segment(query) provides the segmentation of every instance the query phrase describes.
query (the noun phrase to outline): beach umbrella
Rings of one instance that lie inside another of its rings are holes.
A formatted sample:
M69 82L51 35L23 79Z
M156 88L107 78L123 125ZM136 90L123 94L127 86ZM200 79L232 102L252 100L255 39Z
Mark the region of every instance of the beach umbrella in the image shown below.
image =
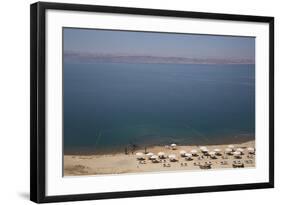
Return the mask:
M176 149L176 147L177 145L173 143L173 144L170 145L172 149Z
M241 154L241 152L237 151L233 152L233 155L236 156L240 156Z
M234 149L234 145L228 145L228 149L229 148L233 150Z
M165 153L164 152L160 152L159 151L158 156L163 159L164 157L165 159Z
M192 157L192 154L188 153L185 153L184 156L190 158Z
M255 151L256 150L252 147L248 147L247 149L250 154L253 154Z
M213 150L214 152L218 153L222 152L220 151L222 150L217 148Z
M232 152L232 149L230 148L226 148L225 151L228 155L229 154Z
M175 154L171 154L167 157L171 160L169 161L176 161L177 159Z
M188 160L192 160L192 154L190 153L185 153L185 159Z
M145 155L150 159L150 157L154 155L155 154L150 152Z
M205 146L200 146L199 148L202 152L202 150L206 150L208 148Z
M144 154L140 152L138 152L136 153L137 159L140 159L138 160L143 159L144 159Z
M236 151L234 152L233 153L234 157L237 158L241 158L241 152Z
M158 152L158 156L164 156L166 154L163 152Z
M236 151L243 153L244 151L245 150L241 148L237 148Z
M197 150L195 149L193 149L190 151L192 155L196 155L197 154Z
M208 152L208 150L206 146L201 146L200 148L201 152L206 153Z
M176 158L176 155L175 154L172 154L168 155L168 158Z
M209 154L212 159L216 159L216 152L212 151L210 152L209 153Z
M186 153L186 151L184 150L182 150L179 152L182 157L184 157L184 156Z
M149 158L152 160L158 159L158 156L157 155L153 155Z
M201 152L204 153L208 153L209 151L206 147L205 149L201 149Z
M217 154L215 155L221 155L221 149L215 148L217 149L212 150Z

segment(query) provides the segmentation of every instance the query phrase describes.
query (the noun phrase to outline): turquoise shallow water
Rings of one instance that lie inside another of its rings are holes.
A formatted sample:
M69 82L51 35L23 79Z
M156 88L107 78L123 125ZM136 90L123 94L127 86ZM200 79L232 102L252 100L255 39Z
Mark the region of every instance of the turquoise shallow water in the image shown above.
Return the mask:
M63 113L64 121L64 149L66 153L75 152L91 152L95 153L106 152L112 152L123 150L126 145L134 144L140 147L173 143L184 144L210 144L242 141L254 139L255 125L255 70L254 65L194 65L172 64L145 64L98 63L94 64L64 64L64 108Z

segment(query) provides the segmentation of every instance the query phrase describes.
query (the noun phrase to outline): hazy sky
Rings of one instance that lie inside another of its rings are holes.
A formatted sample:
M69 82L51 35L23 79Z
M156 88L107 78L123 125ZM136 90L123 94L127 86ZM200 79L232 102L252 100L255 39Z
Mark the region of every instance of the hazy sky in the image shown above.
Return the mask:
M112 54L129 55L140 55L151 56L172 57L201 58L237 59L247 59L255 61L255 38L251 37L240 37L222 36L202 35L180 34L159 33L143 32L119 31L87 29L76 29L64 28L64 51L72 51L80 53Z

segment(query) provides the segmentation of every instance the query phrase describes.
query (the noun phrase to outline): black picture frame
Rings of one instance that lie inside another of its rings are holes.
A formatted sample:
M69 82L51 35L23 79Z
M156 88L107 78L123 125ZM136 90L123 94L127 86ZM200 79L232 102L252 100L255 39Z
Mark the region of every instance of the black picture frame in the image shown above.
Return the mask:
M102 6L75 4L55 3L39 2L31 5L30 10L30 111L30 199L35 202L39 203L84 200L91 200L115 198L148 196L192 193L251 189L270 188L274 188L274 18L272 17L210 13L150 9ZM46 95L45 91L46 85L45 76L46 72L45 67L45 38L46 32L45 28L46 22L46 13L48 9L74 11L130 14L187 18L204 19L229 20L234 21L261 22L269 24L269 109L269 182L232 185L209 186L188 188L176 188L152 190L131 191L121 192L96 193L54 196L46 196L46 180L45 182L46 170L46 152L45 154L46 138L45 134L46 132L45 122L46 110Z

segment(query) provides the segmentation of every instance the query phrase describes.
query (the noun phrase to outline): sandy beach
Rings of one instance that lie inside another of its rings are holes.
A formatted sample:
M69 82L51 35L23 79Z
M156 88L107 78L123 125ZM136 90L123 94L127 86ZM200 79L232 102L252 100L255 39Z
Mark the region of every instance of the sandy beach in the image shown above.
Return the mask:
M232 144L233 146L231 153L227 153L224 151L228 148L229 144L217 145L205 145L192 146L184 145L185 146L177 145L173 150L172 147L158 146L147 148L147 152L153 153L156 155L160 152L164 152L166 157L162 159L160 157L156 160L151 160L147 155L143 154L143 160L138 159L137 153L144 153L144 150L136 150L132 153L127 154L123 153L119 153L100 155L64 155L64 176L91 175L116 174L144 172L160 172L165 171L188 170L197 170L202 169L202 171L209 170L209 169L234 168L235 166L244 168L255 167L255 154L250 154L247 148L250 147L255 148L255 140L237 144ZM190 150L197 150L197 155L189 157L181 156L180 151L186 151L186 156L190 155ZM204 146L208 149L208 153L204 154L201 149ZM176 159L175 161L169 159L168 155L175 155ZM215 149L221 150L213 154ZM238 155L234 152L241 151Z

